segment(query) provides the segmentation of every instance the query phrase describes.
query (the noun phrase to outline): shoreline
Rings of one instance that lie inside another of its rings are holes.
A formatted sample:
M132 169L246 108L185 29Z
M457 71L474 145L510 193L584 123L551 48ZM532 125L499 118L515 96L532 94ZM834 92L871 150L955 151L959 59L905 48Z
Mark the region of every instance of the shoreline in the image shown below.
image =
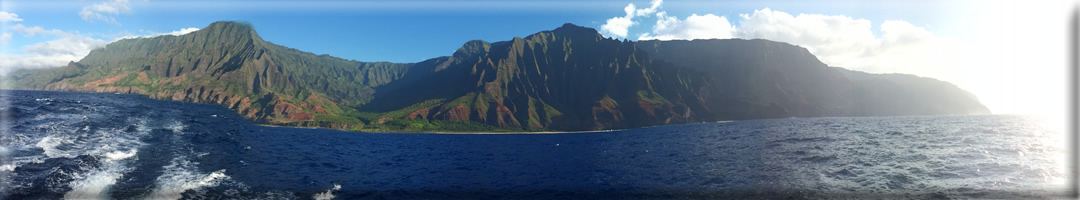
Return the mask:
M610 132L626 130L626 129L611 129L607 130L603 130L583 131L542 131L530 132L526 131L520 132L444 132L440 131L426 132L369 132L372 133L406 133L429 134L475 134L479 135L498 134L562 134L583 133Z
M227 110L232 111L239 117L247 121L253 125L264 127L287 128L313 129L330 130L357 133L385 133L394 134L398 133L413 134L475 134L479 135L502 134L562 134L585 133L610 132L646 128L660 127L664 126L685 125L683 124L671 124L619 129L589 130L583 131L517 131L495 132L455 132L441 131L419 132L401 132L389 131L381 132L357 131L319 127L286 126L269 124L256 123L246 118L235 113L235 110L230 109L220 104L204 103L184 101L175 100L157 99L145 94L137 93L105 92L57 90L18 89L8 89L0 88L0 91L30 91L53 92L69 92L95 94L135 95L158 101L166 101L206 105L219 106ZM723 120L712 122L696 122L699 123L725 123L737 121L738 120ZM687 124L697 124L695 123L684 123Z
M473 135L495 135L504 134L508 135L513 134L523 134L521 135L535 134L539 135L544 134L563 134L586 133L613 132L637 129L682 125L690 124L711 123L726 123L735 122L738 120L720 120L722 121L690 123L682 124L673 124L650 126L633 128L621 129L590 130L584 131L523 131L517 132L513 131L501 132L461 132L439 131L417 132L402 132L388 131L382 132L360 131L355 131L317 127L308 127L286 126L267 124L262 124L252 123L253 125L265 127L284 128L316 129L325 130L331 130L355 133L374 133L397 134L450 134Z
M651 128L669 126L685 125L690 124L713 123L726 123L735 122L739 120L720 120L722 121L708 122L687 123L681 124L674 124L660 125L640 127L635 128L617 129L592 130L586 131L542 131L530 132L526 131L522 132L444 132L440 131L426 132L364 132L366 133L402 133L435 134L562 134L585 133L612 132L630 130L636 129ZM364 131L350 131L353 132L362 132ZM336 128L331 130L337 130Z
M417 132L407 132L385 131L380 132L364 131L356 131L337 129L318 127L309 127L287 126L253 123L251 124L262 127L283 128L315 129L322 130L330 130L354 133L375 133L398 134L475 134L479 135L498 134L559 134L582 133L605 132L609 132L626 130L630 129L608 129L602 130L580 131L537 131L533 132L527 131L522 131L514 132L516 131L496 132L459 132L439 131ZM644 129L648 127L640 127ZM655 127L654 125L649 127Z
M608 132L665 126L682 125L684 124L671 124L621 129L614 129L579 131L506 131L484 132L464 132L442 131L418 132L406 132L386 131L382 132L358 131L328 128L326 127L311 127L289 126L256 123L238 114L235 110L230 109L221 104L193 102L177 100L159 99L153 98L146 94L136 93L104 92L69 90L57 90L27 89L0 88L0 92L6 93L16 91L58 92L66 92L96 94L133 95L141 96L153 100L218 106L229 111L251 124L259 126L272 127L295 128L332 130L348 132L369 133L406 133L429 134L557 134L580 133ZM807 117L810 118L828 118L839 117L843 118L850 117L854 118L871 117L910 117L933 116L963 116L963 114L947 114L945 115L911 115L889 116L841 116L819 117ZM698 123L724 123L741 121L764 120L768 119L751 119L749 120L723 120L711 122L695 122ZM1016 114L994 114L966 114L970 116L987 115L1007 115L1034 116L1036 115ZM684 123L687 124L696 124L694 123ZM772 118L775 119L783 119L781 118Z

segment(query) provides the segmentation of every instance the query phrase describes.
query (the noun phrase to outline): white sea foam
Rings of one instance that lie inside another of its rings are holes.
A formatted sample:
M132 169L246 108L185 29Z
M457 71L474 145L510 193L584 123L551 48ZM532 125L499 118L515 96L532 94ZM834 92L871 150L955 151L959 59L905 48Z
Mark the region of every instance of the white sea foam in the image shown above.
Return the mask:
M64 157L69 158L75 157L68 152L58 149L57 147L65 143L70 143L74 141L66 135L57 134L53 134L45 137L40 140L35 146L43 149L46 156L50 158Z
M107 153L106 153L105 157L111 160L121 160L129 158L135 156L137 152L137 149L131 149L128 151L115 151Z
M52 158L73 158L80 155L86 155L106 157L115 160L125 159L134 155L139 147L143 145L138 138L145 134L134 134L126 133L121 129L107 129L92 131L88 128L84 128L74 133L61 133L51 134L42 138L35 146L42 149L47 157Z
M13 164L3 164L5 165L0 165L0 172L3 172L8 171L6 172L15 171L13 170L17 167Z
M80 178L82 179L70 183L72 190L65 194L65 199L108 199L108 190L122 175L124 170L123 167L115 166L106 166L104 170L90 172L89 174L84 177L73 177L76 178Z
M102 166L90 172L85 176L80 176L76 174L71 177L77 180L70 183L72 190L65 194L65 199L107 199L109 188L113 185L121 178L124 173L130 171L125 160L135 155L137 150L132 149L126 152L118 151L106 153L104 159L100 159Z
M337 191L341 189L341 185L337 184L334 184L333 188L329 189L325 192L321 193L317 193L311 198L318 200L329 200L335 198L335 197L332 193L333 191Z
M175 122L172 124L165 127L171 130L175 133L179 134L183 134L184 133L183 130L186 129L186 125L183 124L179 122Z
M226 170L222 169L208 174L199 173L196 166L199 163L190 161L183 155L173 159L170 165L164 167L164 173L156 179L156 187L152 193L145 198L150 199L179 199L183 197L182 193L189 190L198 190L207 187L212 187L232 178L225 174Z
M88 155L96 158L100 165L95 167L91 165L80 166L84 173L73 172L66 174L74 180L67 184L73 189L65 194L65 199L103 199L108 198L109 188L117 182L123 175L131 170L127 165L137 153L139 148L144 145L139 139L148 129L144 128L142 121L136 119L136 125L141 133L128 133L122 128L113 128L93 130L90 126L72 127L59 124L49 131L46 136L41 138L34 146L44 151L44 157L22 158L18 160L28 160L32 162L42 162L48 158L74 158L81 155Z

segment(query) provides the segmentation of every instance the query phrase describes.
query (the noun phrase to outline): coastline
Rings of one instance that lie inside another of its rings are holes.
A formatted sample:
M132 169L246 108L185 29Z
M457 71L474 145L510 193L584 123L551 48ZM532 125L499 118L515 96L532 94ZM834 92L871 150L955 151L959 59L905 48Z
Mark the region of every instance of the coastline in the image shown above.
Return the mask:
M639 127L635 128L617 129L594 130L580 131L516 131L494 132L485 132L481 131L475 132L464 132L442 131L414 132L382 131L384 132L360 131L355 131L336 129L316 127L279 126L281 125L251 123L255 125L264 127L287 128L315 129L332 130L355 133L374 133L397 134L449 134L472 135L492 135L503 134L512 135L521 134L525 135L532 134L564 134L585 133L589 133L612 132L636 129L661 127L691 124L708 123L726 123L735 122L738 120L720 120L722 121L690 123L682 124L672 124L651 126Z
M316 129L325 130L331 130L354 133L376 133L399 134L473 134L480 135L503 134L560 134L583 133L606 132L621 131L630 129L611 129L601 130L579 131L537 131L533 132L527 131L485 132L482 131L472 132L436 131L419 132L397 131L381 131L377 132L369 131L356 131L336 129L328 128L314 127L285 126L269 124L251 123L254 125L263 127L284 128ZM648 127L640 127L644 129ZM654 125L649 127L655 127Z
M441 131L427 132L389 132L392 133L402 133L435 134L474 134L478 135L499 134L560 134L583 133L610 132L626 130L628 129L611 129L609 130L604 130L582 131L542 131L530 132L526 131L520 132L445 132ZM381 132L371 132L374 133L383 133Z
M253 125L265 127L288 128L313 129L332 130L357 133L388 133L393 134L397 133L410 134L475 134L479 135L498 134L563 134L586 133L610 132L646 128L679 125L684 124L672 124L649 126L621 129L588 130L582 131L553 131L549 130L541 131L490 131L486 132L482 131L472 132L436 131L423 132L393 131L371 132L373 131L357 131L319 127L312 127L290 126L256 123L235 113L235 110L227 108L220 104L194 102L153 98L146 94L137 93L103 92L68 90L50 90L28 89L0 89L0 91L8 92L15 91L29 91L52 92L69 92L95 94L135 95L158 101L165 101L216 106L219 106L226 110L232 111L240 118L245 120L249 123ZM699 123L721 123L734 122L734 120L723 120L712 122L696 122ZM685 123L688 124L695 124L693 123Z

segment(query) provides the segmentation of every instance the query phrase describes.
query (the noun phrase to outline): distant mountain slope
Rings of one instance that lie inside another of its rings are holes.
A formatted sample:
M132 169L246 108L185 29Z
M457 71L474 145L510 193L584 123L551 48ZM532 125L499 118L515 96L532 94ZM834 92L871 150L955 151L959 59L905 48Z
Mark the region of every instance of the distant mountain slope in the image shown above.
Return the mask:
M17 71L5 77L21 89L35 89L134 93L149 95L154 98L222 104L259 123L374 131L503 130L596 130L706 121L792 117L961 114L989 113L987 109L972 95L946 82L906 75L878 75L825 66L804 48L765 40L625 41L604 38L593 29L567 24L556 29L502 42L468 41L452 55L409 64L361 62L308 53L263 41L249 24L231 22L218 22L188 35L122 40L93 51L85 58L61 68Z
M718 111L719 118L730 119L795 117L843 116L937 115L944 114L988 114L989 110L978 101L976 97L950 83L928 78L897 74L872 74L827 66L804 48L784 43L758 39L752 40L728 39L723 40L665 41L638 41L639 47L655 58L671 62L678 66L702 70L710 75L709 83L712 87L699 91L710 94L706 101L710 108Z

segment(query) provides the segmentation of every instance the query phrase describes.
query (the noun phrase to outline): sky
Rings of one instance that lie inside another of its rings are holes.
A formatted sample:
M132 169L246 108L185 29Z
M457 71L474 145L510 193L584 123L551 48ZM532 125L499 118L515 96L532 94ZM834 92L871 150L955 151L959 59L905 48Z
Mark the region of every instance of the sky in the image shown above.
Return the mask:
M827 65L874 73L906 73L948 81L974 94L995 113L1064 116L1066 106L1066 70L1069 53L1069 18L1077 8L1076 1L897 1L827 0L823 1L689 0L602 0L598 1L548 0L503 1L485 0L313 1L198 0L192 1L153 0L3 0L0 6L0 74L19 68L40 68L59 67L82 58L91 50L121 39L182 34L197 30L213 22L226 20L252 23L263 40L305 51L361 61L417 62L440 56L448 56L468 40L503 41L572 23L596 29L606 37L633 40L668 40L758 38L790 43L806 48Z

